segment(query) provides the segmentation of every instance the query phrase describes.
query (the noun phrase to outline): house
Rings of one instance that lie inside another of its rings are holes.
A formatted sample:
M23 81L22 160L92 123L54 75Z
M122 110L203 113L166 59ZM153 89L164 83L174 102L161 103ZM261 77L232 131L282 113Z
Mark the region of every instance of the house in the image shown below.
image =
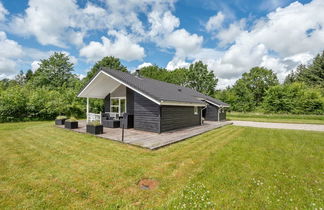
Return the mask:
M159 133L176 129L193 126L201 125L203 119L209 121L222 121L226 120L226 113L225 108L230 106L221 101L198 92L192 89L156 80L133 75L129 73L108 69L102 68L79 93L78 97L87 98L87 120L91 113L89 113L89 98L96 98L104 100L104 112L119 114L119 116L126 112L131 117L134 130L135 129Z

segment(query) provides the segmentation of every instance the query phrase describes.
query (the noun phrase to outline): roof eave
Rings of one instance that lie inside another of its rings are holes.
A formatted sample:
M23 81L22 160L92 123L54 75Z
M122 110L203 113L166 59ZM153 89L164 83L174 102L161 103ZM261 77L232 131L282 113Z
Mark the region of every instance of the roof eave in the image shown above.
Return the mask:
M203 103L193 103L189 102L173 101L161 101L161 104L159 105L174 106L199 106L203 107L206 105Z
M225 107L223 108L227 107L231 107L230 106L226 104L226 105L217 104L209 100L205 99L204 98L205 101L218 107Z

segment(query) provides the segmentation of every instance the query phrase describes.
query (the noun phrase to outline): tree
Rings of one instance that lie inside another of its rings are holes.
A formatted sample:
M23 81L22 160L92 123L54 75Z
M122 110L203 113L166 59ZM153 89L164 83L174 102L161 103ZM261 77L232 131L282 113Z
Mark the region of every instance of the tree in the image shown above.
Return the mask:
M186 73L186 86L204 94L212 96L215 92L215 88L217 84L218 80L215 76L213 72L214 71L208 71L207 65L203 64L202 60L195 63L190 65L188 70Z
M87 83L100 69L100 68L105 67L111 69L127 72L127 68L121 64L120 59L116 58L112 56L106 56L99 61L95 63L95 64L92 68L87 74L87 76L83 79L83 83Z
M301 81L302 81L309 85L314 86L319 86L324 87L324 52L323 50L322 54L318 54L313 61L301 74Z
M25 75L26 82L27 82L31 80L33 76L33 72L30 68L29 71L28 69Z
M152 65L150 66L142 67L139 71L140 76L153 79L167 82L168 78L168 71L166 69L158 67L157 65Z
M284 84L289 84L299 81L301 82L301 77L302 71L303 73L306 69L306 66L302 64L298 65L295 71L291 71L291 73L287 75L287 77L285 79Z
M320 53L316 56L311 64L307 66L303 65L299 65L296 70L297 71L293 71L287 76L285 80L285 84L289 84L295 82L303 82L308 85L311 86L315 87L316 86L324 88L324 50L321 55Z
M26 83L26 77L22 70L15 76L15 81L18 83L16 84L23 85Z
M280 83L279 82L275 73L271 70L267 69L263 67L254 67L248 72L243 74L241 79L239 79L239 83L241 87L246 86L251 93L252 93L256 106L260 105L267 90L272 86L278 85Z
M254 96L252 92L246 84L244 80L238 80L235 84L230 92L232 92L232 95L234 95L233 102L232 106L234 111L245 112L253 111L255 108L256 104L254 98Z
M69 58L70 57L63 53L59 53L55 52L54 54L47 59L43 59L40 63L40 67L35 71L35 73L32 78L32 84L37 87L47 87L51 89L55 89L64 85L69 86L69 84L70 80L75 79L75 75L72 74L73 68L73 63L70 62Z
M182 86L186 86L187 81L186 80L186 75L188 71L188 69L184 68L179 68L175 69L171 71L168 72L170 72L169 75L169 82L175 84Z
M186 75L186 71L188 70L184 68L180 68L170 71L166 70L165 68L161 68L156 65L151 65L153 66L142 67L144 68L139 69L140 75L147 78L150 78L166 82L179 85L185 85Z

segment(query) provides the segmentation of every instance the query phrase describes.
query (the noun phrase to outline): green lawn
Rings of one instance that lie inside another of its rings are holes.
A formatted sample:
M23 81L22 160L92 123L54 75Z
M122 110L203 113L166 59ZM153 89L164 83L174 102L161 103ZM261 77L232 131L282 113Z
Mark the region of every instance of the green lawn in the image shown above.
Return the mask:
M324 124L324 115L302 115L282 114L271 114L251 113L230 112L228 112L227 115L227 119L230 120L252 121L263 122L269 122L290 123L296 123L301 124L299 123L314 124Z
M73 208L77 209L82 208L173 208L180 207L192 209L195 205L202 208L230 209L234 208L253 209L312 209L324 207L323 183L324 179L324 133L300 131L267 129L227 126L157 150L152 151L54 127L52 122L30 122L28 123L18 123L0 124L0 208ZM153 190L142 190L136 185L143 177L158 180L159 186Z

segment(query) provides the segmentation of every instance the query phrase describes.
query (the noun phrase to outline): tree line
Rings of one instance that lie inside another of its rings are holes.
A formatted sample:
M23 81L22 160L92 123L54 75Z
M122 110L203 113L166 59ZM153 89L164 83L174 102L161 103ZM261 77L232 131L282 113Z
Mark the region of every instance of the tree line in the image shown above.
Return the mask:
M62 53L56 52L47 59L41 60L39 68L34 72L29 70L25 73L21 71L14 79L4 79L0 81L0 122L35 120L49 120L54 119L59 115L65 115L80 118L84 118L86 112L85 99L76 97L79 92L100 69L102 67L128 72L127 68L121 64L119 59L111 56L105 57L96 63L88 73L85 78L81 79L74 73L74 67L68 56ZM187 69L180 69L170 72L164 69L154 66L147 67L140 69L141 75L161 80L194 88L209 95L213 95L217 84L217 80L213 72L207 70L207 66L200 62L193 64ZM93 98L90 102L91 111L98 113L103 110L103 100Z
M193 63L187 68L180 68L170 71L155 65L144 67L138 71L141 76L159 80L192 88L207 95L215 97L231 105L230 110L246 112L253 111L306 114L324 114L324 52L315 57L314 61L308 66L301 65L293 72L287 76L284 84L280 84L276 75L273 71L262 67L255 67L243 75L232 87L228 87L224 90L216 90L218 80L213 71L209 71L207 65L200 61ZM85 117L85 99L76 96L86 83L98 72L101 67L109 68L125 72L128 72L127 68L121 64L119 59L111 56L105 57L96 63L88 73L85 78L81 79L74 73L74 66L67 55L56 52L47 59L41 60L39 68L34 72L29 70L25 73L21 71L14 79L4 79L0 81L0 122L32 120L49 120L54 118L59 115L63 115L72 116L80 118ZM103 108L103 100L95 99L90 100L92 112L100 112Z
M241 78L231 87L228 87L224 90L218 91L215 96L231 105L230 110L242 112L251 112L253 111L269 113L282 113L305 114L324 114L324 52L317 55L309 65L299 65L296 70L291 72L286 78L283 84L279 84L277 76L273 71L262 67L257 67L253 68L248 72L243 74Z

